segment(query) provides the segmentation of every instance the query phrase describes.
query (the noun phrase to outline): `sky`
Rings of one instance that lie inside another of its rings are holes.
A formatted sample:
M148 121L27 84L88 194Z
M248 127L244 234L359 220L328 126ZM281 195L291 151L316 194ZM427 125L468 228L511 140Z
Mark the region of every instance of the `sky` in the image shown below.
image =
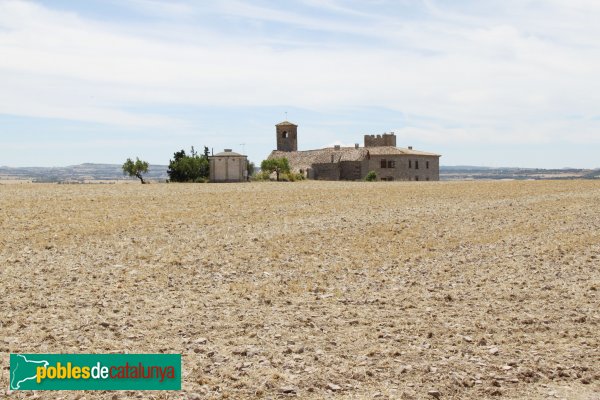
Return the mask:
M64 0L32 1L0 0L0 166L63 166L84 163L123 163L127 157L139 157L153 164L167 164L177 150L207 146L217 152L230 147L259 164L275 147L275 124L286 119L297 124L299 150L363 143L363 135L395 132L398 145L441 154L441 164L552 168L600 168L600 1L594 0L311 0L262 1L222 0L217 1L167 0Z

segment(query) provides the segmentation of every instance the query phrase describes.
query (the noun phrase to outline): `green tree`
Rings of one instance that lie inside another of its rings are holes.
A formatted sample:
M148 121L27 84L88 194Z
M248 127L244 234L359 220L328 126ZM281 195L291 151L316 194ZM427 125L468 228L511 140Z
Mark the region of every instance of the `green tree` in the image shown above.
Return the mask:
M192 147L189 155L183 150L174 153L174 159L169 161L169 168L167 172L169 176L170 181L175 182L197 182L209 180L209 173L208 148L204 146L204 153L202 156L198 155L193 146Z
M136 161L134 163L129 157L122 167L124 174L128 174L131 177L136 177L141 180L142 185L146 183L143 178L142 174L147 173L149 166L149 162L143 161L136 157Z
M375 171L369 171L365 178L366 181L370 181L370 182L378 180L377 179L377 175Z
M276 180L279 181L281 173L290 173L290 167L288 159L284 157L278 158L269 159L262 161L261 166L261 171L267 171L269 174L275 172L276 174Z
M255 166L254 162L248 162L247 165L247 169L248 175L246 176L250 177L254 175L255 171Z

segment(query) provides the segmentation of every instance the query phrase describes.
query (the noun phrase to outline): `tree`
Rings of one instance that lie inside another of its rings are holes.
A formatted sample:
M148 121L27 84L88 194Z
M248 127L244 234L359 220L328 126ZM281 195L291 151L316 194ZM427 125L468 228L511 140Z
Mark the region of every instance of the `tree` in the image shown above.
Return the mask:
M144 181L142 174L147 173L149 166L149 162L143 161L136 157L136 161L134 163L129 157L122 167L124 174L128 174L131 177L137 177L141 182L143 184L148 183Z
M290 173L290 167L288 159L284 157L280 158L275 158L269 159L262 161L261 166L261 171L267 171L269 174L275 172L276 174L276 180L279 181L280 173Z
M170 181L175 182L196 182L209 180L209 163L208 158L209 150L205 145L204 149L204 153L202 156L198 155L193 146L192 147L189 155L183 150L174 153L174 159L169 161L169 168L167 172L169 176Z
M247 169L248 175L246 176L250 177L254 175L255 171L255 166L254 162L248 162L247 165Z

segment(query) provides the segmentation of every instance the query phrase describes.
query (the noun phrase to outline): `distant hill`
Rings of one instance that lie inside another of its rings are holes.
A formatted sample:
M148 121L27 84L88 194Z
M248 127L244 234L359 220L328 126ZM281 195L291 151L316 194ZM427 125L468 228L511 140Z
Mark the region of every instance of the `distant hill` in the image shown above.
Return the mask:
M488 170L493 169L492 167L476 166L464 166L460 165L458 166L440 166L440 172L445 171L462 171L481 170Z
M104 164L86 163L84 164L62 167L25 167L13 168L4 166L0 168L0 180L26 180L36 182L48 182L71 183L97 181L120 181L133 179L123 175L120 164ZM600 179L600 169L576 169L572 168L558 169L500 168L495 168L480 166L440 166L440 180L484 180L513 179L517 180L538 179ZM147 178L152 181L164 181L168 179L167 165L150 165Z
M600 169L579 169L573 168L551 169L522 168L506 167L496 168L477 166L440 166L440 180L487 180L512 179L516 180L565 179L600 179Z
M63 167L25 167L13 168L4 166L0 168L0 179L9 179L30 180L36 182L74 182L128 180L132 178L124 176L120 164L102 164L87 163L83 164ZM163 165L150 165L148 173L145 175L149 180L162 181L168 179L167 170L169 166Z

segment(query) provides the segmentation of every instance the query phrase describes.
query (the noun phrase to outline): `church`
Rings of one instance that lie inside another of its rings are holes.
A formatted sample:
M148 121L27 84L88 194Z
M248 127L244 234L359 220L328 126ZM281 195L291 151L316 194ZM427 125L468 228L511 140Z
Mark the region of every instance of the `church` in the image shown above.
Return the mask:
M394 133L385 133L381 135L364 135L364 143L362 147L357 143L352 147L345 147L337 146L312 150L298 151L298 126L288 121L284 121L276 125L276 137L277 149L271 152L268 158L287 158L293 171L302 174L308 179L323 180L363 180L371 170L377 174L377 180L386 181L439 181L439 154L415 150L410 146L406 148L396 147L396 137Z

